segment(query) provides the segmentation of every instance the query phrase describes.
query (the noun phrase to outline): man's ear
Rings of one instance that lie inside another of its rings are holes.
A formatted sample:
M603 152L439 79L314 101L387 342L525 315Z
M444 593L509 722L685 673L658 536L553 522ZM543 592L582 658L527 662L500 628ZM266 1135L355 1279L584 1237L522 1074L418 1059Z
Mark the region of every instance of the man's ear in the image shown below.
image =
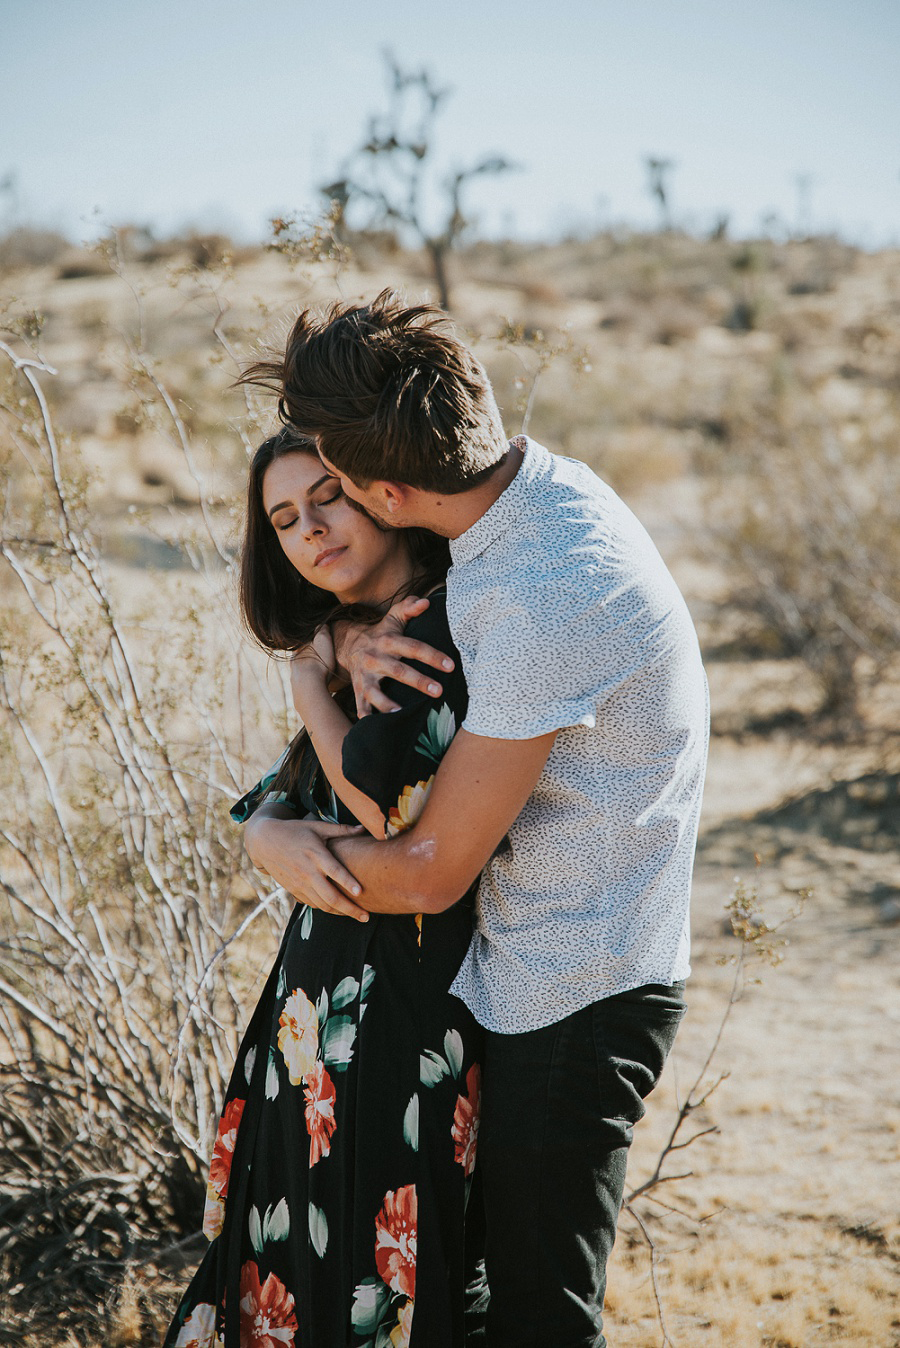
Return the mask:
M413 489L406 484L390 481L378 481L377 487L381 495L385 509L390 514L395 514L405 509L409 506Z

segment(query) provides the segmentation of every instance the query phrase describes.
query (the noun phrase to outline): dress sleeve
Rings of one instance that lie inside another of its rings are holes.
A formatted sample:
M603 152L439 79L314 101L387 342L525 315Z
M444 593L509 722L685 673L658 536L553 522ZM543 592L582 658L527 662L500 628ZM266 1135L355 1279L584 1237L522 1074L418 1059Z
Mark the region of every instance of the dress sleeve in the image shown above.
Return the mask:
M324 821L336 823L356 823L355 818L338 799L323 773L309 737L301 731L257 783L230 808L231 818L238 823L245 823L259 807L265 804L277 804L286 806L301 817L317 816ZM296 754L296 760L287 775L287 787L275 785L283 767L291 753Z
M290 750L290 744L258 782L245 793L230 809L229 813L233 821L240 824L245 823L262 804L282 804L299 813L303 812L301 802L283 791L273 791L271 787Z
M452 641L447 621L445 592L432 594L427 612L410 622L405 633L452 656L456 668L448 674L417 663L414 667L442 684L442 695L435 698L392 680L385 681L384 691L401 709L391 713L373 712L355 724L344 739L342 763L345 779L375 802L386 817L386 836L393 836L412 826L423 809L439 763L466 715L467 695L460 657Z

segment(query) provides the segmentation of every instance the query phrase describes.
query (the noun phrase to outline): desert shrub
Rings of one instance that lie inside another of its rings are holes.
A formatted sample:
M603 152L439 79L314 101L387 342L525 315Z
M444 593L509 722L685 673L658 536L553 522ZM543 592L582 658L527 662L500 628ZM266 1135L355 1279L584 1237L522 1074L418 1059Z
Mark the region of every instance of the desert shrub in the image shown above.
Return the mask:
M4 589L12 596L0 635L0 755L4 784L0 815L0 1271L9 1299L0 1312L0 1338L45 1315L63 1323L103 1301L116 1269L199 1229L208 1149L247 1008L254 953L243 937L261 915L284 916L246 861L226 804L246 787L245 744L257 734L252 715L255 670L228 619L230 517L204 507L200 538L181 531L186 572L182 598L157 582L139 623L127 612L91 533L88 485L72 449L56 437L43 386L55 373L18 341L0 343L8 377L0 398L0 440L7 463L19 458L28 472L11 474L0 538ZM173 403L169 410L177 438L185 436Z
M46 265L55 261L70 248L69 241L57 231L23 224L8 231L0 240L0 269L15 269Z
M822 694L821 713L834 728L845 730L859 721L861 692L881 676L900 645L900 461L896 449L900 407L885 402L858 419L842 421L827 411L819 389L799 385L778 368L768 398L729 420L729 444L714 454L704 544L730 571L730 603L750 620L755 639L774 653L800 658L816 677Z

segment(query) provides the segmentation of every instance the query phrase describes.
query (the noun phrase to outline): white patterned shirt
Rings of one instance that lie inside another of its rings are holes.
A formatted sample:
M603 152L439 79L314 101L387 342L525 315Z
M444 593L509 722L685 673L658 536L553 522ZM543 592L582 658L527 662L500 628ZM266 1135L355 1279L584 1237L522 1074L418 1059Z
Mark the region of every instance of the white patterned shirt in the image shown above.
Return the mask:
M518 474L490 509L451 545L453 564L448 577L448 618L468 683L469 705L463 728L476 735L517 741L559 731L538 783L509 832L509 846L490 859L481 877L474 939L452 988L484 1027L503 1033L527 1031L551 1024L597 1000L648 983L670 984L689 975L689 894L708 744L708 690L695 632L682 596L646 531L615 493L583 463L557 456L522 436L514 443L525 451Z

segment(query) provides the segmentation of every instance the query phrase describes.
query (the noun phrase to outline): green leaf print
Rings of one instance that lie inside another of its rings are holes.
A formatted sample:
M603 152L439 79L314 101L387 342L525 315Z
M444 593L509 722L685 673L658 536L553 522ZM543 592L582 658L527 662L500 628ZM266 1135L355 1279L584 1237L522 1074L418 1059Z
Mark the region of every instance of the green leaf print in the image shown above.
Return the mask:
M415 748L425 757L430 759L436 764L440 762L456 732L456 718L449 705L445 703L438 709L434 709L429 712L425 728L420 734Z
M380 1280L373 1278L367 1278L355 1288L351 1312L351 1322L354 1329L358 1334L373 1334L383 1319L391 1297L390 1289Z
M327 1021L321 1034L320 1041L325 1065L339 1071L345 1071L352 1058L357 1029L356 1025L349 1016L333 1016Z
M405 1141L417 1152L419 1143L419 1098L417 1092L411 1098L404 1115L403 1126L403 1133Z
M323 988L316 1003L316 1010L320 1031L325 1024L329 1013L329 1000L327 991Z
M300 926L300 938L306 941L309 937L312 929L313 921L313 909L307 905L301 921Z
M282 1198L276 1206L267 1210L262 1226L263 1236L263 1241L282 1241L288 1237L290 1229L290 1216L286 1200Z
M310 1240L316 1253L320 1258L324 1257L328 1241L328 1230L327 1221L323 1210L310 1203L308 1215Z
M268 1055L268 1060L265 1085L265 1097L269 1100L273 1100L277 1098L279 1091L279 1077L277 1067L277 1062L274 1052L270 1047Z
M256 1254L260 1255L266 1242L271 1241L278 1242L287 1239L290 1229L290 1216L286 1200L282 1198L276 1206L269 1205L261 1221L258 1208L254 1205L251 1209L248 1220L248 1227L251 1244Z
M459 1078L462 1069L464 1050L461 1036L457 1030L448 1030L444 1039L444 1050L448 1064L454 1078Z
M255 1045L250 1048L245 1057L244 1064L244 1073L245 1079L248 1085L250 1084L257 1054L257 1047Z
M282 964L277 982L276 993L276 997L280 999L285 994L286 988L286 978L284 966Z
M449 1068L443 1057L431 1050L426 1050L425 1054L420 1055L420 1080L423 1085L433 1087L449 1072Z
M328 809L324 809L319 807L317 811L320 819L324 822L332 823L336 824L339 823L339 814L338 801L333 788L330 788L330 804Z
M333 1010L340 1009L355 999L360 989L360 983L351 976L346 976L334 990L331 1001Z
M361 983L361 998L364 999L367 997L375 978L375 970L370 964L364 965Z

